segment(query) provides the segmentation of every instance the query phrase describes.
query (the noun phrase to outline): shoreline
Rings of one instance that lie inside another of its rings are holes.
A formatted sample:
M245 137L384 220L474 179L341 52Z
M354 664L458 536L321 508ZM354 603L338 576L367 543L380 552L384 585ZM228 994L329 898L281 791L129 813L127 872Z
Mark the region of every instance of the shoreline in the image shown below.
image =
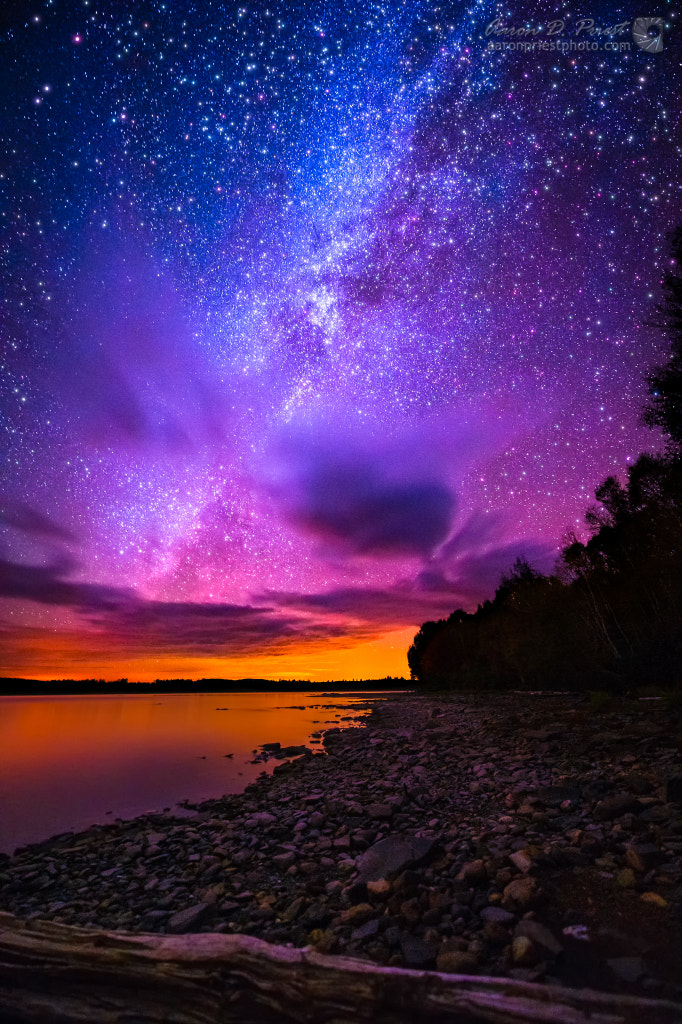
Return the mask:
M0 908L22 917L136 932L177 933L203 931L249 934L282 945L306 946L389 965L501 976L668 998L682 996L679 956L682 938L682 719L656 702L638 702L595 713L579 695L483 695L395 693L379 700L361 727L323 731L326 755L310 753L280 764L238 794L202 802L191 819L156 813L50 839L0 859Z

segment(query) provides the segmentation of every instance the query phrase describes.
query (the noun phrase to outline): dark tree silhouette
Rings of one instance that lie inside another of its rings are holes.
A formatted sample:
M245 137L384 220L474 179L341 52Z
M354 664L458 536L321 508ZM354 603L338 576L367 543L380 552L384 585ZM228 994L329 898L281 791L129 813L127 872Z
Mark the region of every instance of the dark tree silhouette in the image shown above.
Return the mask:
M502 577L493 599L485 601L473 614L459 609L446 619L423 624L407 656L414 679L429 686L469 690L499 688L590 687L621 689L648 682L682 687L682 396L682 228L678 229L672 237L673 269L665 274L661 324L671 344L669 361L649 376L650 402L645 412L646 423L663 429L669 440L668 453L657 457L643 453L629 469L626 483L611 475L595 489L596 502L584 515L591 536L584 542L574 535L567 538L553 576L542 576L522 557Z
M644 414L645 421L648 425L661 428L668 437L671 450L678 453L682 450L682 242L682 225L671 236L671 255L674 262L674 268L666 272L663 279L664 300L659 308L660 324L670 343L670 356L667 362L649 375L648 381L651 398Z

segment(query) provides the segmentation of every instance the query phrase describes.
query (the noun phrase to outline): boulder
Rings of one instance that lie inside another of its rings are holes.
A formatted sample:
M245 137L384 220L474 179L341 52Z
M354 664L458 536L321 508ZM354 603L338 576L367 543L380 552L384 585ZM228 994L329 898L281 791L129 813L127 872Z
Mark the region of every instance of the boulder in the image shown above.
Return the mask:
M416 837L392 835L381 840L362 853L357 860L358 880L366 882L385 878L421 861L430 854L435 844L433 840L423 837Z

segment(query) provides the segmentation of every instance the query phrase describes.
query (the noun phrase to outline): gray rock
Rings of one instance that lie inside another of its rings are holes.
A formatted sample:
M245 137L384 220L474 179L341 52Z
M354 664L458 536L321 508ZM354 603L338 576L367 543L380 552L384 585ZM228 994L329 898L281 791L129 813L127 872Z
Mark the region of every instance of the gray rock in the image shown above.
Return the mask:
M260 825L265 825L274 823L276 821L276 817L268 811L259 811L248 818L246 824L249 825L253 824Z
M395 836L386 837L373 845L357 859L358 881L364 882L385 878L390 874L399 872L410 866L414 865L426 858L435 845L433 840L423 837Z
M209 904L201 903L191 907L181 910L172 915L168 921L167 927L167 931L177 934L188 932L204 921L213 908Z
M351 941L359 941L377 934L379 929L379 920L375 918L368 921L353 931L351 935Z

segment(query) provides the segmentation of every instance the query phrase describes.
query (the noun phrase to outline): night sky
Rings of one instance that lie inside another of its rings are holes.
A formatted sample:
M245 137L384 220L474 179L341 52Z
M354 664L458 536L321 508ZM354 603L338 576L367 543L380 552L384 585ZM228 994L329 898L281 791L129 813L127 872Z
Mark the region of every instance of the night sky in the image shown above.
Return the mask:
M577 529L603 477L623 473L640 452L661 450L662 437L640 424L648 371L666 352L661 334L651 325L669 255L667 234L682 218L679 151L681 102L679 25L666 6L596 4L573 12L550 4L423 3L418 0L224 3L31 1L2 7L2 286L2 506L0 674L33 677L269 676L327 679L406 674L406 649L419 624L490 596L518 554L549 571L567 531ZM563 17L565 41L629 41L630 50L490 51L486 26L498 16L504 26L536 26ZM656 54L636 47L629 29L615 38L576 32L579 18L591 16L597 27L665 13L664 49Z

